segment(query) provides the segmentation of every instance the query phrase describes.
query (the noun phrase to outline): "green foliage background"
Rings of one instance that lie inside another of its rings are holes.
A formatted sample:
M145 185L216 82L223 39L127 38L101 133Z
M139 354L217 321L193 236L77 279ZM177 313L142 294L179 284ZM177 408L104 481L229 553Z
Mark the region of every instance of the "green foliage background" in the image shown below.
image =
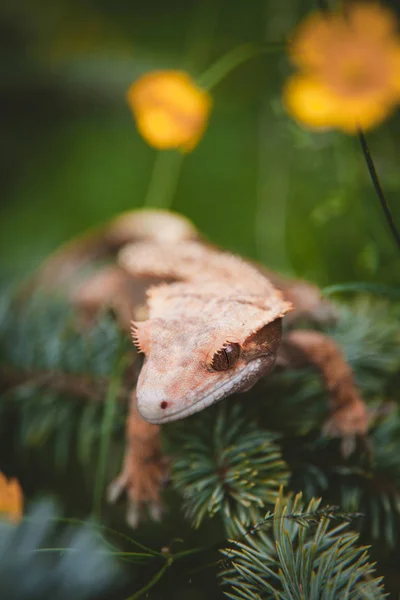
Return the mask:
M314 8L314 2L295 0L254 0L250 3L222 0L152 2L48 0L5 0L0 13L2 55L0 96L2 127L1 184L3 188L1 215L3 233L0 247L8 273L24 273L61 242L121 211L143 205L156 153L140 139L124 97L128 85L141 73L156 68L186 68L196 77L216 59L239 44L283 40L302 16ZM397 256L377 203L357 140L337 133L311 133L298 127L283 111L280 100L280 88L290 68L284 51L250 60L230 74L213 90L214 108L206 135L195 152L187 157L172 207L192 218L201 231L214 242L268 263L272 267L302 275L323 284L354 280L388 282L398 281ZM400 220L398 196L400 120L396 115L367 137L395 217Z
M363 510L366 519L351 525L361 531L361 542L374 542L373 553L392 593L400 589L396 573L399 521L400 444L398 406L390 418L380 413L370 436L376 452L372 461L362 449L349 463L343 463L336 444L321 441L318 432L325 415L324 395L318 378L306 372L277 376L255 390L259 404L239 398L191 419L191 429L181 423L171 427L164 443L174 459L173 484L166 493L169 516L157 527L147 521L134 535L124 526L125 506L104 507L100 482L110 481L119 469L123 448L124 404L106 405L76 399L49 385L26 384L2 396L0 406L1 470L19 475L28 499L49 493L57 497L66 514L84 518L95 512L118 532L112 551L126 564L132 580L117 598L128 598L161 572L162 580L149 593L149 598L222 598L222 588L215 587L215 574L223 572L237 584L236 597L245 598L255 579L246 580L247 559L259 551L277 573L279 564L268 537L246 536L247 528L258 522L279 496L279 484L288 481L293 491L303 490L305 511L317 510L316 495L349 511ZM0 9L1 218L1 277L7 282L21 279L62 242L124 210L143 206L156 155L139 137L124 97L128 85L141 73L158 68L185 68L196 77L224 53L240 44L283 40L302 16L314 8L314 2L298 0L198 0L194 1L62 0L4 0ZM210 240L283 272L312 279L322 286L358 281L378 286L399 284L398 254L384 222L357 139L330 132L315 134L302 129L285 114L280 101L281 86L290 69L284 51L250 60L230 74L213 91L214 107L206 134L197 149L185 159L172 207L190 218ZM104 400L119 359L132 351L107 317L87 341L75 336L67 308L34 301L28 312L14 314L5 295L1 302L1 364L28 372L45 368L76 374L90 371L98 395ZM340 325L332 331L344 347L372 409L397 403L400 365L397 303L362 298L342 308ZM367 138L396 222L400 223L400 118L395 115ZM290 554L290 539L301 539L307 556L313 537L291 526L284 530L276 520L273 533ZM217 550L227 545L226 536L241 537L242 551L236 545L228 556L239 554L237 574L232 573L232 561L223 564ZM233 486L219 485L220 460L229 464ZM3 597L25 599L15 586L8 587ZM348 596L380 598L379 583L371 583L371 595ZM333 523L318 517L317 536ZM275 578L291 599L285 580ZM75 578L77 563L65 568ZM108 460L98 463L99 446ZM266 453L270 459L253 468ZM3 553L13 555L4 541ZM283 511L281 498L275 510ZM222 516L210 521L209 513ZM318 584L311 591L318 598Z

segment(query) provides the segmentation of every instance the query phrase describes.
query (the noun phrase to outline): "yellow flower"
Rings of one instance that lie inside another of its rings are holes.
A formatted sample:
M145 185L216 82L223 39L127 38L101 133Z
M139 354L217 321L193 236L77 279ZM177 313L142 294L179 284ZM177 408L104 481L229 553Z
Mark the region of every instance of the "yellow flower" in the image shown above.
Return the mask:
M284 87L284 102L289 113L303 124L316 128L337 128L353 134L360 128L369 129L379 124L392 112L400 101L400 38L397 33L395 16L388 9L376 4L358 2L348 4L345 13L316 13L307 18L296 31L290 44L290 56L294 64L299 68L299 72L290 77Z
M6 478L0 471L0 517L4 516L10 520L17 522L21 521L23 510L23 494L18 480L14 478L9 481Z
M138 129L145 140L152 146L158 149L179 149L185 152L191 151L200 140L205 129L211 108L211 99L208 93L197 86L186 72L172 70L150 72L143 76L131 85L127 94L127 99L135 117Z

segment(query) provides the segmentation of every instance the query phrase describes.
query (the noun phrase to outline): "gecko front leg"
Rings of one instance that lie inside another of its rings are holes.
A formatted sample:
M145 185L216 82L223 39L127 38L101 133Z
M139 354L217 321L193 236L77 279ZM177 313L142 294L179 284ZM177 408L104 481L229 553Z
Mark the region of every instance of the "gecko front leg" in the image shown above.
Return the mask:
M354 447L355 436L365 436L368 430L369 419L367 409L354 380L352 369L346 361L338 345L328 336L320 332L304 330L295 330L283 335L278 361L282 366L301 367L310 364L314 365L320 372L324 380L331 399L331 415L325 424L324 430L327 435L342 438L342 451L344 455L350 454Z
M108 489L108 500L113 503L117 500L122 493L126 492L128 500L127 521L134 529L138 524L144 509L148 506L151 517L155 520L160 520L163 510L160 492L168 477L168 461L161 453L160 426L151 424L142 419L137 409L136 394L134 390L131 395L130 409L126 425L126 442L124 462L122 472L110 485Z

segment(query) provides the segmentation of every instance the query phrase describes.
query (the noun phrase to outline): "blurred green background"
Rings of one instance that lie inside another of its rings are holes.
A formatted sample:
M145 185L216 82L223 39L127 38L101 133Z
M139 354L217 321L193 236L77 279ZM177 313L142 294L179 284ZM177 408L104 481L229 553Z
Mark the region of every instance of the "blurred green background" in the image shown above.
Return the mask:
M203 0L181 1L144 0L3 0L0 11L1 73L0 81L1 169L2 275L7 278L24 275L62 242L124 210L142 206L157 153L140 138L125 99L126 88L143 72L161 68L185 68L196 77L226 52L240 44L284 40L303 15L315 7L314 2L299 0ZM283 51L258 57L237 68L213 90L214 107L207 131L199 146L186 158L172 208L190 217L209 239L218 244L261 261L278 270L308 278L324 285L349 281L399 283L398 254L384 220L357 139L337 133L312 133L301 128L284 113L280 98L281 85L291 68ZM400 115L396 115L367 137L389 203L400 227L400 177Z

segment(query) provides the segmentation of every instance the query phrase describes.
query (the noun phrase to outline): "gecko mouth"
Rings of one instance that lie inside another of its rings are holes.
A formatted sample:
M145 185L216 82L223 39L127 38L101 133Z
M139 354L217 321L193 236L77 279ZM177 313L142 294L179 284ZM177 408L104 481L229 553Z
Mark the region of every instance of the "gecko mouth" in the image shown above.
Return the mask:
M257 358L248 363L242 368L236 372L234 376L224 381L219 385L210 391L205 391L205 395L192 402L189 400L188 405L178 410L167 412L162 412L157 410L157 414L152 410L147 410L145 406L140 401L140 393L138 393L138 410L142 417L147 421L154 424L162 424L185 418L210 406L216 402L237 391L249 389L259 378L260 374L266 370L265 359Z

